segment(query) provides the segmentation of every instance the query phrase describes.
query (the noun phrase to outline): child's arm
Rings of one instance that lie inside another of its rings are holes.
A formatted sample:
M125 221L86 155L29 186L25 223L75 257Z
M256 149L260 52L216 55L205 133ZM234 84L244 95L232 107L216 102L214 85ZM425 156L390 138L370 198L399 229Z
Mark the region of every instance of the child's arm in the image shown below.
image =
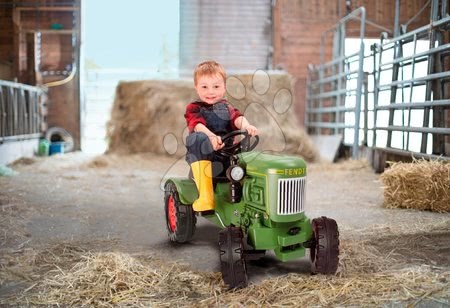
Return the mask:
M194 127L194 131L197 132L201 132L207 135L209 138L211 142L213 149L216 151L224 147L221 137L216 135L207 128L204 124L200 123L199 123Z
M224 146L220 137L217 136L206 127L206 123L201 115L198 104L192 103L186 106L186 112L184 116L186 120L188 127L190 131L201 132L205 133L209 138L211 143L214 150L219 150Z
M245 130L252 136L254 136L258 134L258 129L254 126L249 123L247 119L243 116L239 116L234 122L234 124L238 129Z

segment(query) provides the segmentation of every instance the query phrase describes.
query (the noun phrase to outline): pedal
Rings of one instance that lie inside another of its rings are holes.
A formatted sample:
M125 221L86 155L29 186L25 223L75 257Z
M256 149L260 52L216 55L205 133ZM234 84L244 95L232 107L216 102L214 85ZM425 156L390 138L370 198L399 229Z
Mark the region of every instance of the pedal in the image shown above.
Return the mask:
M199 216L210 216L215 214L215 210L209 210L205 211L197 212Z

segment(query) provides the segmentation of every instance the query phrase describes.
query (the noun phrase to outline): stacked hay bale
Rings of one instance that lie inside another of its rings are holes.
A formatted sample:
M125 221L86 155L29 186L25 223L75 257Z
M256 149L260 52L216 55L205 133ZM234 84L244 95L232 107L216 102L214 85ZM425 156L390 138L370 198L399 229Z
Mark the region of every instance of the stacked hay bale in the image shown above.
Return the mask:
M380 177L384 185L384 206L388 208L404 208L424 210L428 210L438 212L450 212L450 164L442 161L432 160L434 161L416 160L411 163L398 162L391 165Z
M148 152L170 155L183 156L186 152L184 142L187 132L184 116L186 105L197 97L191 80L162 81L150 81L121 82L117 87L111 117L107 127L107 133L109 140L108 153L125 154ZM288 154L300 155L310 162L318 159L318 153L312 142L297 120L293 110L292 81L291 76L284 74L267 74L266 78L258 78L251 74L231 76L227 81L227 98L232 105L241 110L251 123L258 127L260 131L261 140L257 150L281 152Z

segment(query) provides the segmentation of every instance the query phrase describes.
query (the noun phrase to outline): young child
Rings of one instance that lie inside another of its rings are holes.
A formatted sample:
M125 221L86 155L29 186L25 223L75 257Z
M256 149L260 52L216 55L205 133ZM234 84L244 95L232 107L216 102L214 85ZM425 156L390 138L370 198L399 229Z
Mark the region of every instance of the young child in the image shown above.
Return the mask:
M226 74L224 68L218 63L214 61L206 61L199 64L194 71L194 85L199 99L187 105L185 116L189 133L186 139L187 156L187 160L191 167L192 172L199 194L199 198L193 202L193 207L194 211L207 211L215 208L212 178L213 177L212 162L221 160L215 152L225 147L221 137L230 132L236 130L246 130L252 137L258 134L257 128L249 123L239 110L230 105L224 97L226 90Z

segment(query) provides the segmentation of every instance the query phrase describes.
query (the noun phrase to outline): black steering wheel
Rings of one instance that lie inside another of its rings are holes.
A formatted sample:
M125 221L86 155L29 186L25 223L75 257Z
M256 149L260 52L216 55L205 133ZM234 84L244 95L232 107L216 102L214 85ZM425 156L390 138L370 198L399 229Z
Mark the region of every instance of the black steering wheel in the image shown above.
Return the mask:
M223 156L228 157L237 154L241 152L247 152L252 150L256 147L259 142L259 135L254 136L254 142L250 143L252 137L247 131L237 130L225 135L221 137L222 141L225 145L222 149L218 150L217 153ZM234 139L232 144L226 145L228 141L238 135L244 136L245 137L235 143L234 144Z

